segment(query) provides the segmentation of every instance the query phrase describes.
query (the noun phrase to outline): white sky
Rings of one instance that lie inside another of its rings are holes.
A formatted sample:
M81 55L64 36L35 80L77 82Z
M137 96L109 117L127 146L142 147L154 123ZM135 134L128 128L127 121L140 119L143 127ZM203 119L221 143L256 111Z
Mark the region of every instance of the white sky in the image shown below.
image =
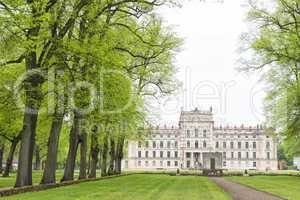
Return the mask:
M183 91L175 98L161 101L161 104L152 109L153 113L159 114L156 124L177 124L181 107L185 110L190 110L196 107L207 110L212 104L215 115L215 120L217 124L255 125L263 122L262 106L262 102L264 94L262 90L262 83L258 83L258 76L248 76L237 71L239 54L237 52L239 45L239 35L247 30L247 25L245 21L246 8L243 3L243 0L224 0L224 3L213 3L214 0L207 0L206 4L198 0L194 0L186 3L182 8L163 8L159 12L165 20L166 24L174 26L175 31L185 40L183 48L181 52L177 57L176 65L179 69L177 76L179 80L183 83Z

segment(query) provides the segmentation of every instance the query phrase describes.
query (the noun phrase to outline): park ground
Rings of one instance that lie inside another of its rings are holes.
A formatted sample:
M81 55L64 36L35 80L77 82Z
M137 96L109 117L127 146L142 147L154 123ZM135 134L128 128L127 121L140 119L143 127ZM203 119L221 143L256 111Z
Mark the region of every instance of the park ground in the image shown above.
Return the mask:
M232 198L213 182L206 177L196 176L175 176L152 174L137 174L135 175L131 175L91 182L83 183L75 185L31 193L27 193L3 198L9 200L34 200L36 199L51 200L55 197L56 200L94 200L98 199L105 200L112 200L116 199L129 200L150 200L154 199L161 200L218 200L229 200ZM300 177L284 176L254 176L252 177L226 177L226 179L244 184L282 197L291 200L300 200ZM10 181L6 181L2 178L0 178L0 187L10 187L13 183L13 177L5 180L12 180ZM35 173L34 178L35 182L38 183L40 173Z

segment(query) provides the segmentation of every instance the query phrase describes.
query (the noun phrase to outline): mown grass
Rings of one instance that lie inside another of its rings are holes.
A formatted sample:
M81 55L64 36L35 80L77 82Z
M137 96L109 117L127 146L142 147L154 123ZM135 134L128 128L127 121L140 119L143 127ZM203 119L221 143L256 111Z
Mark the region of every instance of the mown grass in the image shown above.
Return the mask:
M0 189L3 188L9 188L14 186L16 178L16 173L12 173L11 172L10 177L4 177L0 176ZM42 171L34 171L32 175L33 183L34 184L39 184L41 180L43 173ZM58 170L56 173L56 177L57 181L61 181L60 180L63 175L63 171L62 170ZM75 175L76 178L78 176L78 172L76 172Z
M248 177L227 177L226 179L241 183L258 189L264 191L271 193L290 200L299 200L300 198L300 177L290 176L252 176Z
M210 181L206 177L190 176L175 176L146 174L148 175L132 175L115 178L92 182L83 183L76 185L64 187L38 192L21 194L19 195L3 198L9 200L33 200L37 199L50 200L54 199L57 200L110 200L120 199L125 200L201 200L227 200L232 199L223 190Z

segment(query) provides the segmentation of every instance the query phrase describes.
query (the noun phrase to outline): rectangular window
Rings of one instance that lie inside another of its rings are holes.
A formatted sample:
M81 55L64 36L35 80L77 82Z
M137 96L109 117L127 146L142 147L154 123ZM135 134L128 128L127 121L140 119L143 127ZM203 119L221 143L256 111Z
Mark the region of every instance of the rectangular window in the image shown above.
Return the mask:
M226 149L226 142L223 142L223 148Z
M187 141L187 148L190 148L190 141Z
M195 137L198 138L199 136L199 130L197 129L195 129Z
M256 149L256 142L253 142L253 149Z
M231 152L231 158L234 159L234 152Z
M256 162L253 162L253 167L256 167Z
M138 147L141 148L142 146L142 142L140 140L138 143Z
M177 167L178 165L178 161L174 161L174 166Z
M256 159L256 152L253 152L253 159Z
M226 167L226 161L223 162L223 167Z
M190 138L190 130L187 130L187 138Z
M152 152L153 158L156 158L156 151L154 151Z
M178 146L178 142L176 140L175 142L175 148L179 147Z
M149 156L149 154L147 150L145 153L145 157L148 158Z
M191 158L191 153L187 152L189 153L186 153L186 158Z
M231 149L234 149L234 142L230 142L230 145Z
M245 148L248 149L249 147L249 143L247 141L245 144Z
M164 145L163 141L160 141L160 148L163 148L164 146Z
M176 150L174 153L175 158L178 158L178 152Z
M189 168L190 168L190 161L187 161L186 163L186 167Z
M170 158L171 156L171 152L169 150L167 153L167 157Z
M206 138L207 136L207 130L203 130L203 137Z
M238 152L238 159L241 159L241 152Z
M246 152L246 158L249 159L249 152Z
M138 151L138 158L141 158L141 151Z
M170 167L171 166L171 162L169 161L167 161L167 166Z
M242 146L240 141L239 143L238 141L238 148L241 149L241 145Z
M206 148L207 144L206 146L206 141L204 141L203 144L203 148Z
M152 143L152 147L155 148L156 148L156 142L154 140Z
M160 151L160 158L163 158L163 151Z
M149 142L147 140L145 146L147 148L149 148Z
M215 147L218 148L219 148L219 142L216 142L216 143Z
M270 160L270 152L267 152L267 159Z
M195 148L198 149L199 147L199 145L198 141L195 141Z
M171 142L169 140L167 143L167 148L171 148Z

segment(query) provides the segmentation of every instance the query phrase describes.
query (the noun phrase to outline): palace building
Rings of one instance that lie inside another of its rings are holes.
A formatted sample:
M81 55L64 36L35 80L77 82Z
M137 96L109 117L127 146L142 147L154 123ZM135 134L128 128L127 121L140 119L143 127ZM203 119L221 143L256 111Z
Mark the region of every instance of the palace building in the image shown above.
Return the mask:
M174 128L160 127L152 128L147 131L145 140L141 141L128 141L127 152L123 167L129 170L135 170L182 169L246 169L269 170L276 170L278 166L277 159L277 141L275 137L268 135L262 126L248 127L243 126L237 127L218 127L214 126L213 113L211 108L208 112L196 109L192 111L182 111L180 116L178 128Z

